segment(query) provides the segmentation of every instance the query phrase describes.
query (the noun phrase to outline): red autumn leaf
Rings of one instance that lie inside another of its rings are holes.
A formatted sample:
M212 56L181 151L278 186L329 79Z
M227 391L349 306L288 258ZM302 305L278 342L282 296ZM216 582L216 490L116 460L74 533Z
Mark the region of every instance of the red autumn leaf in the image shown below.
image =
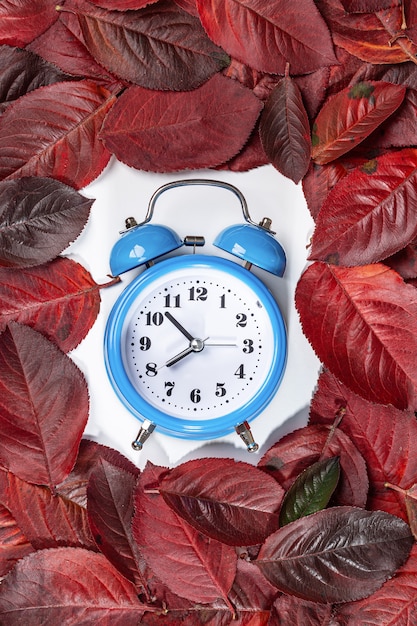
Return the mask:
M147 595L146 581L140 569L141 558L132 534L133 500L133 494L137 479L137 474L125 470L110 463L104 459L99 459L95 468L90 475L87 491L87 500L88 516L94 537L101 550L119 571L139 588L144 588Z
M165 501L174 511L200 532L229 545L240 546L248 546L262 543L268 535L278 528L278 512L284 492L272 477L268 477L252 465L230 459L203 458L187 462L174 469L161 480L159 490Z
M69 27L60 20L52 25L49 29L29 45L27 49L37 54L49 62L74 76L92 79L98 83L103 83L107 86L119 81L95 61L85 46ZM72 16L71 27L76 19L76 16ZM67 22L70 21L67 13Z
M22 95L39 87L74 78L62 72L58 68L47 62L37 55L29 51L10 47L5 45L0 47L0 110L3 110L10 102L15 100Z
M384 263L399 273L404 280L414 279L417 278L417 241L413 241L403 249L383 261Z
M417 237L417 216L414 209L417 198L417 150L411 148L396 152L391 152L366 163L349 174L334 187L325 200L316 221L316 225L309 259L323 260L340 265L364 265L385 259L403 248Z
M0 504L0 576L3 577L9 572L18 560L35 550L22 532L9 510L4 506Z
M0 265L11 267L28 267L45 263L56 257L79 236L87 221L94 201L83 196L74 189L56 180L42 177L27 177L19 179L0 181Z
M40 88L23 96L17 101L9 106L0 118L0 179L30 176L43 176L55 178L78 189L88 184L99 175L109 160L110 154L98 139L97 134L105 116L116 100L107 90L90 81L69 82L67 81Z
M184 10L197 17L199 16L198 11L196 4L196 0L174 0L177 5Z
M382 264L377 264L351 268L342 268L314 262L303 274L296 288L296 304L301 320L303 330L321 361L340 380L353 391L371 402L390 404L400 409L417 409L417 362L415 356L417 352L417 293L414 287L405 284L397 273Z
M95 282L90 274L83 266L68 258L59 257L49 263L32 268L15 270L0 268L0 333L11 320L30 326L43 334L60 347L64 352L68 352L76 347L87 334L96 320L100 307L100 286ZM114 280L107 284L112 285Z
M118 451L103 445L87 439L81 439L80 446L76 462L70 474L66 477L64 481L57 486L56 492L60 495L77 503L81 506L87 507L87 487L89 479L92 473L100 464L104 460L116 467L120 468L124 472L138 476L140 472L136 466Z
M385 583L381 588L368 598L360 601L339 606L336 618L340 626L358 625L381 626L412 626L417 612L417 547L415 544L409 557L393 578Z
M331 604L321 604L305 601L291 595L281 594L277 599L274 604L271 611L271 619L270 626L274 624L281 626L331 626L331 619L333 612Z
M331 31L334 44L343 48L353 55L366 62L378 64L401 63L413 59L417 51L416 45L406 37L398 36L402 31L403 16L401 7L397 6L387 10L376 13L356 14L350 14L345 11L340 0L326 0L319 3L320 11L328 24Z
M3 0L0 7L0 43L23 48L27 44L37 37L49 27L52 23L58 19L58 15L54 3L49 0L33 0L29 1Z
M299 0L295 6L283 0L270 0L267 4L252 0L196 0L201 21L210 38L233 57L253 68L261 71L278 74L283 74L287 63L289 62L292 74L304 74L336 62L330 35L324 21L312 0Z
M18 626L23 621L27 624L73 624L79 626L91 624L111 624L115 626L137 626L144 612L153 610L139 602L134 586L121 575L103 555L80 548L63 547L49 550L41 550L22 559L2 582L0 589L0 614L9 626Z
M324 372L320 377L317 389L312 401L310 412L310 423L330 425L334 414L342 409L345 413L339 427L353 442L366 460L369 479L369 495L367 507L376 510L383 510L407 520L404 501L401 495L385 487L385 483L389 482L408 489L415 481L417 474L417 460L414 449L417 438L417 424L413 411L400 411L391 406L386 407L368 402L353 393L328 372Z
M135 513L133 521L133 534L141 553L158 578L174 593L195 602L211 603L221 598L233 613L228 597L235 577L237 557L234 548L204 536L183 520L166 504L162 497L151 487L159 483L166 470L148 464L139 479L135 497Z
M260 135L263 147L270 161L279 172L292 180L297 184L305 175L309 167L311 150L310 128L309 121L300 90L290 76L285 76L276 86L265 103L265 107L260 118Z
M246 142L258 118L262 104L251 92L235 81L217 75L195 91L179 93L152 91L138 87L131 87L123 94L107 117L100 135L108 149L112 151L120 161L138 169L159 172L170 172L185 169L196 169L216 166L227 161L237 154ZM135 114L132 118L132 109Z
M215 168L218 170L226 170L236 172L244 172L264 165L268 165L269 161L262 146L258 130L258 125L256 125L254 130L246 143L241 150L231 159Z
M341 0L341 3L346 11L350 13L358 12L361 13L373 13L384 9L388 9L396 5L400 5L402 0Z
M319 460L336 456L340 457L341 474L338 486L335 492L334 503L340 505L348 505L360 507L365 507L367 501L369 485L365 460L349 437L337 427L333 431L331 426L317 425L311 425L296 430L283 437L266 452L258 463L258 467L274 477L287 491L298 476L311 465ZM335 410L332 416L334 420Z
M171 2L159 2L157 6L153 4L141 10L122 12L102 9L84 0L74 0L64 5L62 19L65 23L67 10L76 14L80 25L85 45L96 61L112 73L120 78L149 89L168 90L191 90L202 84L227 65L229 60L226 54L208 38L198 19L183 11Z
M130 10L135 10L143 8L158 1L159 0L91 0L91 3L95 5L106 9L113 10L123 11Z
M313 514L288 524L270 536L262 546L255 563L270 582L283 592L295 595L308 601L327 603L348 602L364 598L376 591L405 561L412 547L412 538L408 524L398 518L381 511L372 512L353 507L333 507Z
M21 480L9 472L7 490L1 495L21 531L36 550L55 547L62 545L86 548L90 550L97 550L89 527L86 509L77 504L52 492L46 487L40 487Z
M401 494L404 499L405 506L407 513L407 520L410 526L412 532L415 539L417 539L417 483L413 484L409 489L404 489L390 483L386 483L385 485L387 488L392 489Z
M399 107L405 96L406 90L404 86L380 81L363 81L349 87L330 97L324 104L316 118L313 127L313 140L312 157L316 163L323 165L337 158L350 151L367 137Z
M40 334L30 328L12 322L0 336L0 429L2 444L0 451L0 464L23 480L49 486L53 490L69 473L74 465L80 440L87 421L89 406L87 386L83 375L70 358Z

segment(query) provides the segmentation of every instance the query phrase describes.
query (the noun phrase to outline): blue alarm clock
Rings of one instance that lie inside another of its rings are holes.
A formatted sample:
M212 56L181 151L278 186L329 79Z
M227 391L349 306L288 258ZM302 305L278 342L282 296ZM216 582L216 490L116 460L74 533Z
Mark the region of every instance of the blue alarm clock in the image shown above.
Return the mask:
M282 277L286 264L285 253L270 229L271 221L266 217L259 225L251 221L244 195L231 184L211 179L191 179L172 182L158 188L151 198L145 220L139 224L132 218L126 219L126 228L112 250L110 260L111 273L115 276L143 264L147 268L129 284L118 298L109 315L104 336L104 352L107 372L114 390L127 409L141 421L141 428L132 445L138 451L154 429L174 437L202 440L214 439L236 431L251 452L258 450L248 423L264 410L278 389L285 369L287 350L285 323L277 303L264 283L250 271L252 264ZM232 192L240 201L245 223L229 226L218 235L213 245L243 260L244 266L226 258L197 253L196 249L204 245L204 238L191 236L181 240L171 228L151 223L156 203L161 194L177 186L206 185L220 187ZM153 261L185 244L188 253Z

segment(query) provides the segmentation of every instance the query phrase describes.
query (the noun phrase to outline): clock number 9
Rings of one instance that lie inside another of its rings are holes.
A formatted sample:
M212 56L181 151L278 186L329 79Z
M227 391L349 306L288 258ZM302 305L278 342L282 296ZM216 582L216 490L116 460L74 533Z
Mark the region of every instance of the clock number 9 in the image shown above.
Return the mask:
M144 336L140 338L139 341L140 350L145 351L149 350L151 346L151 341L149 337Z

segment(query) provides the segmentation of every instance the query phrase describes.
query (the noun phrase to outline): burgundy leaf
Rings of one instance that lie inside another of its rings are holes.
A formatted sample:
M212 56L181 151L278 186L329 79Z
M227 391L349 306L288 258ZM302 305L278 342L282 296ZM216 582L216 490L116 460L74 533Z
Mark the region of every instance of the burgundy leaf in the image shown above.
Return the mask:
M28 267L45 263L56 257L76 239L83 229L88 219L93 200L87 199L71 187L53 179L38 177L28 177L15 180L0 181L0 265L12 267Z
M12 322L0 336L0 429L2 444L0 451L0 463L23 480L47 485L52 489L68 475L75 462L79 444L88 416L89 402L86 382L83 375L69 357L36 331Z
M97 134L105 116L115 101L115 96L105 89L90 81L70 82L66 81L40 88L23 96L17 101L9 106L0 118L0 179L30 176L43 176L55 178L78 189L88 184L99 175L109 160L110 154L98 139Z
M3 0L0 7L0 43L14 46L23 47L37 37L55 21L58 19L58 15L55 4L49 0L31 0L30 2L18 0Z
M34 551L34 549L22 532L9 510L4 506L0 504L0 577L5 576L19 559Z
M355 603L348 603L339 607L337 615L338 623L342 626L364 625L371 626L389 626L412 625L417 613L417 546L414 544L409 558L393 578L385 583L381 588L368 598Z
M122 11L131 10L135 10L143 8L158 1L159 0L91 0L91 3L97 6L107 9Z
M403 498L395 492L385 487L385 483L389 482L408 489L415 481L417 474L417 460L414 450L417 437L417 423L413 412L400 411L391 406L386 407L368 402L353 393L328 372L324 372L319 379L318 387L311 404L310 421L314 424L331 424L335 412L342 410L344 414L339 428L345 432L358 448L367 462L370 485L367 507L376 510L383 510L403 518L407 519Z
M92 550L97 550L89 527L86 510L75 503L52 492L46 487L40 487L21 480L12 474L8 472L7 506L21 531L36 550L64 545L75 547L83 547Z
M404 280L413 279L417 278L417 239L398 252L384 260L384 263L399 273Z
M67 80L72 80L71 76L63 72L37 55L27 50L23 50L4 45L0 47L0 111L10 103L26 93L39 87Z
M74 349L86 335L95 321L100 307L100 286L95 282L88 271L81 265L70 259L59 257L49 263L34 268L15 270L0 268L0 331L4 330L9 321L16 321L30 326L43 334L55 343L65 352ZM107 284L114 284L114 280Z
M384 9L388 9L395 5L401 5L401 0L341 0L341 3L346 11L352 13L356 12L365 13L371 13L379 11Z
M316 227L313 237L310 258L345 265L363 265L377 262L390 256L403 248L417 237L417 217L414 206L417 201L417 150L411 148L389 153L366 163L343 178L331 191L324 202L316 221Z
M26 624L42 624L49 626L61 624L82 626L112 624L112 626L137 626L144 612L153 609L139 603L134 586L115 569L104 556L81 548L70 548L65 547L39 551L21 560L2 582L0 589L0 613L8 626L17 626L22 624L22 617Z
M237 563L237 568L236 577L230 593L230 600L237 609L239 616L245 610L251 610L255 612L268 612L278 594L276 589L263 575L259 569L254 567L250 561L240 558ZM262 614L259 618L262 619Z
M285 76L277 85L266 102L260 118L260 135L263 147L269 159L276 169L285 176L297 183L303 178L307 171L310 163L311 145L309 120L303 102L300 90L290 76Z
M340 456L341 475L334 495L333 502L339 505L348 505L360 507L365 507L367 501L369 485L365 460L352 441L343 431L330 425L336 413L336 409L333 414L329 414L329 425L311 425L296 430L283 437L267 451L259 461L258 467L269 473L287 490L301 473L320 459L327 459L333 456Z
M165 501L174 511L200 532L229 545L240 546L248 546L262 543L266 537L278 528L278 512L284 492L274 479L269 477L252 465L230 459L203 458L183 463L165 476L159 485L159 489Z
M100 549L121 573L138 587L143 587L147 594L146 583L140 570L140 556L133 538L131 526L133 514L133 494L137 479L137 475L114 465L102 458L98 460L97 465L90 475L87 492L87 503L89 521L96 542Z
M283 0L270 0L267 4L252 0L197 0L197 5L202 23L210 38L232 56L253 68L270 73L283 74L287 63L289 62L292 74L303 74L336 62L330 36L326 25L312 0L299 0L295 6Z
M167 172L216 166L227 161L237 154L246 142L258 118L262 104L251 92L235 81L216 75L201 87L191 92L176 93L152 91L138 87L132 87L123 94L107 117L100 136L108 149L114 153L118 159L130 166L148 171ZM239 124L234 123L239 119Z
M315 162L322 165L334 160L352 149L367 137L400 106L405 96L405 86L383 82L363 81L349 87L330 97L323 106L316 118L313 127L313 140L312 157Z
M178 516L151 486L159 483L166 470L148 464L139 479L135 499L135 513L133 521L133 534L143 556L150 567L160 579L166 585L175 593L194 602L209 603L221 598L233 613L233 608L227 598L235 578L237 555L233 548L203 535Z
M269 626L277 625L282 626L331 626L332 608L331 604L319 604L303 600L291 595L282 594L275 602L271 612L271 618Z
M308 268L299 281L296 291L296 305L300 315L303 330L320 359L333 374L353 391L368 400L383 404L390 404L400 409L417 409L417 362L415 356L417 352L417 293L414 287L405 284L397 273L382 264L351 268L341 268L320 263L315 263Z
M327 509L292 522L269 537L261 548L256 564L267 578L280 590L314 602L332 603L347 602L363 598L375 592L405 561L412 547L412 538L408 524L398 518L383 512L372 512L352 507L337 507Z
M196 4L196 0L174 0L177 5L184 10L197 17L199 16L198 11Z
M181 10L172 2L164 1L138 11L119 12L102 9L82 0L75 0L65 4L62 20L66 20L65 10L76 12L82 32L85 45L96 61L118 77L149 89L180 90L194 89L205 82L214 74L226 66L229 60L226 54L208 38L198 19Z

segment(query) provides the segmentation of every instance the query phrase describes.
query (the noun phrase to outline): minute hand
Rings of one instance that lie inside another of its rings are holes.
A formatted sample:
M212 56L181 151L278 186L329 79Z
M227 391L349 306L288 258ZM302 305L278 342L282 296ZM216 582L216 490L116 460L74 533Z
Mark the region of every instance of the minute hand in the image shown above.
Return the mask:
M187 338L190 342L194 340L194 338L180 323L176 318L174 318L170 312L165 312L165 315L168 320Z

